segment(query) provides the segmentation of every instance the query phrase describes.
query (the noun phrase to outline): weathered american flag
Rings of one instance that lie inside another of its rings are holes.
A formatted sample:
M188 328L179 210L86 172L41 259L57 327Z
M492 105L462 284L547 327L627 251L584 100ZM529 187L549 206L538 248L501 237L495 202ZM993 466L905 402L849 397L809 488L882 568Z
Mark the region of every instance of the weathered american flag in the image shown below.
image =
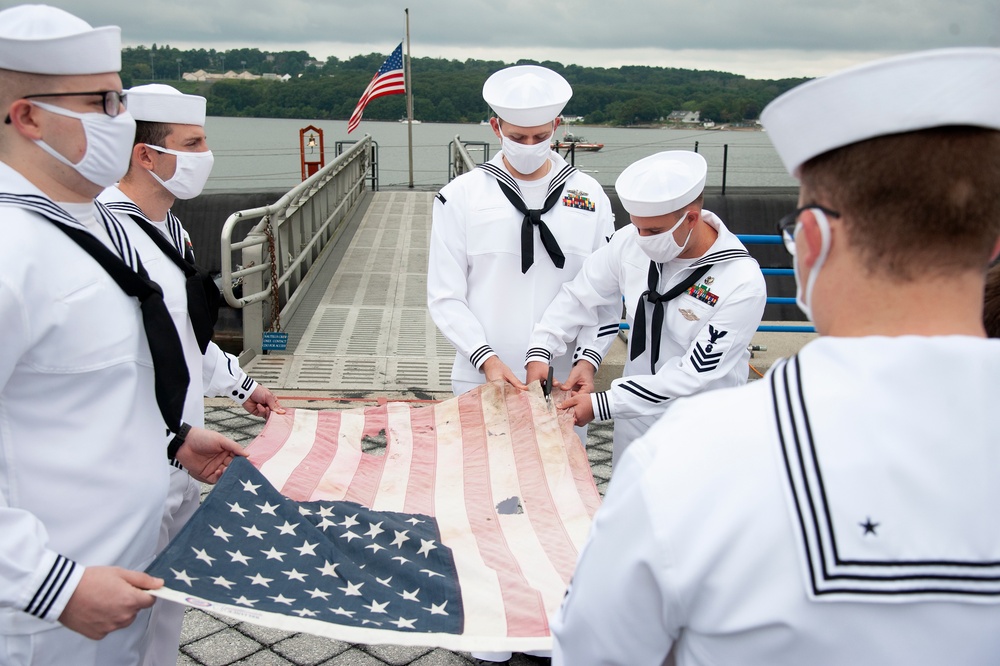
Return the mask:
M389 95L402 94L406 93L402 48L402 41L381 66L365 89L349 119L347 133L351 132L360 124L364 110L369 102L377 98Z
M571 415L547 404L536 383L527 393L497 382L432 406L414 407L400 403L349 411L290 410L284 415L272 414L262 434L249 446L250 462L236 461L182 533L152 565L150 572L168 581L158 596L284 630L309 632L351 642L429 645L458 650L529 650L550 648L548 615L557 609L600 500L582 444L573 432ZM365 453L371 442L385 439L385 452Z

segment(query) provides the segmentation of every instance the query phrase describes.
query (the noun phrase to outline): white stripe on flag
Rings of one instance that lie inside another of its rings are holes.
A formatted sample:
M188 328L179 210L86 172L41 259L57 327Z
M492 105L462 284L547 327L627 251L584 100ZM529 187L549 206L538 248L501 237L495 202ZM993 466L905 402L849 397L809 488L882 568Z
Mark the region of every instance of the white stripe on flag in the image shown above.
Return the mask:
M451 547L459 579L462 583L463 603L465 607L465 636L506 636L506 619L500 585L496 572L485 563L473 532L462 491L470 481L465 478L464 450L459 402L456 398L436 406L436 428L438 436L438 455L436 473L438 481L435 485L435 510L443 541Z
M365 417L363 412L353 410L343 412L337 437L337 446L336 455L330 463L310 499L314 501L322 500L335 501L344 500L361 462L363 453L360 444L364 433Z
M413 436L410 419L412 409L404 403L391 403L387 405L388 419L386 435L389 446L385 453L385 458L375 498L370 508L381 511L403 512L410 480L411 465L413 456Z
M276 488L280 490L292 476L298 466L309 454L315 444L319 413L306 410L296 410L290 431L284 445L273 457L259 467L260 471L272 484Z

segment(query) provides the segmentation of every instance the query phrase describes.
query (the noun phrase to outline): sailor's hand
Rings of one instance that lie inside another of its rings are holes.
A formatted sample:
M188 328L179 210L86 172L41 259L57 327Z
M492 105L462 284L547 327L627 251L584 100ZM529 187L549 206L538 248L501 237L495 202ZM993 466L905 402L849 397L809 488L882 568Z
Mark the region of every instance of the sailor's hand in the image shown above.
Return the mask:
M568 398L556 406L559 409L572 409L574 414L574 426L583 426L594 420L594 413L590 395L589 393L578 393Z
M244 408L249 414L267 419L271 411L281 414L285 414L285 411L274 394L266 387L259 383L246 401L242 403Z
M549 368L549 364L541 361L532 361L526 364L526 378L525 383L530 384L535 381L546 382ZM554 380L553 384L558 384Z
M141 572L124 569L117 567L96 566L85 568L80 582L58 619L64 626L93 640L103 639L110 632L127 627L134 621L138 612L151 606L156 599L145 590L156 589L163 586L163 580Z
M566 390L574 394L579 393L591 393L595 391L595 380L596 368L586 360L582 360L575 363L569 375L561 387ZM558 386L558 382L553 382Z
M491 382L501 379L510 384L519 390L526 390L526 385L502 362L498 356L491 356L482 364L481 369L485 376L487 381Z
M215 484L235 456L243 457L247 455L239 444L214 431L196 427L191 429L177 453L176 458L196 481Z

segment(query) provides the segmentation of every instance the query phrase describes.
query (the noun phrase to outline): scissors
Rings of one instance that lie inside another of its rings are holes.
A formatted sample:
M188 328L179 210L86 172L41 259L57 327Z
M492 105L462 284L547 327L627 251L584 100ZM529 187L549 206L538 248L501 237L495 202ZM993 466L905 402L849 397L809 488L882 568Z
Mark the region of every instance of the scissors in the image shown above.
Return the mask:
M551 389L553 381L553 368L550 366L548 370L547 380L542 383L543 394L545 398L548 405L551 405Z

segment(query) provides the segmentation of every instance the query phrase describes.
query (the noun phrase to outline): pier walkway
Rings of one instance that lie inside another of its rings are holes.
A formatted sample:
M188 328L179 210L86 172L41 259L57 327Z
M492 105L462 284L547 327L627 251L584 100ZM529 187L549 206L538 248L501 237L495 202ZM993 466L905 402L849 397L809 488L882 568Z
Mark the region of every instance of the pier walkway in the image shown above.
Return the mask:
M286 352L257 356L244 369L264 384L302 390L450 392L450 372L455 350L434 326L426 306L426 278L433 192L392 191L369 194L339 243L344 247L335 247L321 266L313 285L292 319L281 327L290 336Z

